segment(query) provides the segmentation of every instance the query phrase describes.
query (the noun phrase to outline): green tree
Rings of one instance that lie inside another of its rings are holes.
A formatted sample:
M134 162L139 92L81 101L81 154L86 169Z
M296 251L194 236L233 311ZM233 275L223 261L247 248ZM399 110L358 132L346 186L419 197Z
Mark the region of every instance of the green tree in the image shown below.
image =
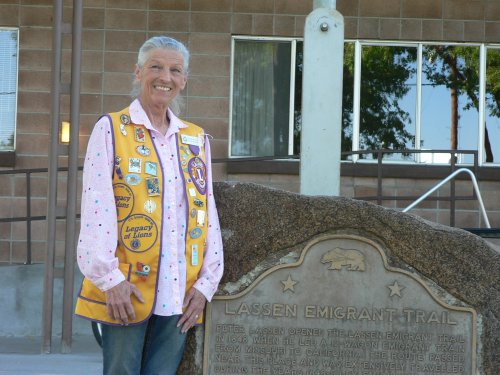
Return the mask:
M464 46L449 46L437 45L425 47L424 56L432 64L427 64L424 72L429 80L436 85L443 85L450 90L451 101L450 148L457 149L459 141L458 136L458 129L460 125L460 118L458 114L460 106L458 98L464 93L468 100L461 105L464 110L474 108L479 112L479 68L480 60L478 47ZM486 109L492 117L500 117L500 50L488 50L486 69ZM493 162L493 154L487 124L485 124L485 133L484 146L487 162Z
M406 149L408 144L414 142L414 135L407 130L411 120L409 113L401 108L401 102L410 89L406 82L415 74L416 49L396 46L365 46L362 51L361 68L361 96L360 119L360 146L364 149L390 149L399 150ZM354 71L354 44L348 42L345 47L344 68L343 119L343 150L349 150L352 143L352 114Z
M399 150L406 149L408 143L414 142L414 135L408 132L407 125L411 123L409 113L402 109L400 105L401 99L407 94L410 89L406 83L409 78L415 74L416 49L412 48L392 46L368 46L363 48L362 65L361 101L362 105L360 111L360 141L362 149L390 149ZM345 43L344 48L342 121L342 133L341 146L343 152L352 150L354 74L354 43ZM300 142L301 120L302 68L303 56L301 44L297 49L297 66L295 99L296 103L294 141L296 146L294 151L297 155L301 149L297 146Z

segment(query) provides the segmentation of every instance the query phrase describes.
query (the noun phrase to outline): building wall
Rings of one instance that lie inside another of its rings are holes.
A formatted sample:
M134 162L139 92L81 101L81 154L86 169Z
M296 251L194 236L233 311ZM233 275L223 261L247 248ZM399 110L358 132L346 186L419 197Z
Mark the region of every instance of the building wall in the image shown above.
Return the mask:
M185 92L186 104L183 118L201 124L212 137L213 158L227 158L228 144L230 77L230 48L232 35L287 36L302 36L305 18L312 9L313 0L153 0L143 1L121 0L84 0L81 108L79 155L83 157L89 135L96 120L103 113L120 109L128 104L133 71L138 48L149 36L167 34L185 42L191 52L191 72ZM345 18L345 38L356 38L403 40L500 42L500 2L496 0L339 0L336 7ZM20 28L18 118L15 169L47 167L51 100L50 92L52 59L52 0L2 0L0 4L0 26ZM0 175L0 217L24 216L26 212L24 196L26 181L24 175L8 176ZM293 191L299 191L297 175L227 174L225 163L214 164L215 180L236 180L257 182ZM0 223L0 261L20 261L19 253L25 248L25 223ZM46 173L33 175L32 190L32 215L45 215ZM483 183L486 207L491 210L493 226L499 226L500 210L496 192L498 181ZM373 181L369 178L352 178L342 177L342 191L347 196L360 196L357 192L373 188ZM36 260L41 261L44 255L45 225L42 221L33 223L33 240L37 253ZM478 226L480 214L467 203L457 222L458 226ZM446 207L425 203L432 206L415 212L427 218L446 223ZM71 59L71 35L64 35L63 80L69 82ZM384 194L397 193L406 187L414 188L415 182L395 180ZM69 118L69 95L61 100L62 119ZM64 22L71 22L71 0L64 0ZM59 197L64 202L65 177L60 182ZM58 238L62 242L64 225L59 223ZM66 161L63 156L59 161L63 166ZM387 202L388 206L395 207L395 202ZM62 257L62 245L57 254Z

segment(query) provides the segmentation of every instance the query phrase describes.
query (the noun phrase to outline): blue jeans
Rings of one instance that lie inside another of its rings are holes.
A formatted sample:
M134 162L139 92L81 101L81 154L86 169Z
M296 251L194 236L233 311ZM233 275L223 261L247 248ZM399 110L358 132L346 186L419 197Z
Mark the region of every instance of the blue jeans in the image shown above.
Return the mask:
M183 355L185 345L186 335L181 333L180 328L175 327L181 315L165 316L152 315L149 320L140 325L128 326L118 326L102 325L103 351L103 375L175 375Z

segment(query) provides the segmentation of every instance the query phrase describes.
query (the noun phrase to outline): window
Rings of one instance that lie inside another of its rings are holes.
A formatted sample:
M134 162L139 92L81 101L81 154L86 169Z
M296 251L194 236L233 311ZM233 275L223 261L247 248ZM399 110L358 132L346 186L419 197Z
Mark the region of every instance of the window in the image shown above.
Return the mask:
M233 61L231 115L232 122L231 133L231 156L284 156L293 153L294 113L294 81L296 62L295 41L285 40L243 40L233 40Z
M484 123L484 161L491 162L500 163L500 47L496 48L486 48L486 63L485 86L486 97Z
M363 150L389 149L400 150L414 148L415 138L415 121L416 79L417 68L416 63L417 49L413 46L371 45L361 45L360 87L359 124L358 149ZM401 154L384 154L385 158L400 160L409 157ZM359 158L368 159L372 156L368 154L362 154Z
M479 93L479 46L449 45L424 45L422 52L422 91L421 114L421 132L420 147L426 149L461 149L474 150L478 149ZM472 155L458 154L458 162L473 163ZM446 158L442 162L448 163L450 154L440 154Z
M3 77L0 81L0 151L15 151L15 146L16 113L17 107L17 88L18 66L18 29L8 29L2 28L0 31L0 77Z
M451 155L433 152L431 150L478 150L480 164L500 162L500 47L475 44L439 43L346 41L344 45L343 101L342 110L342 151L375 150L379 149L400 150L414 149L429 150L427 154L386 154L383 158L395 162L449 163ZM300 151L302 64L302 41L298 39L286 39L233 37L232 107L230 145L230 156L271 156L298 155ZM457 163L473 163L473 155L457 153ZM344 157L349 160L373 159L373 154Z

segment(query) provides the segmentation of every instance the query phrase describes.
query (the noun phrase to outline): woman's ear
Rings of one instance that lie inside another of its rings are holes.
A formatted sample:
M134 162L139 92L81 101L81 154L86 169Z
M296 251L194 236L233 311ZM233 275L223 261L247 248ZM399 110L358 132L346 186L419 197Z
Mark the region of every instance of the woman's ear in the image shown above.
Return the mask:
M187 82L187 75L184 75L183 78L183 80L181 84L181 90L184 90Z
M140 81L141 68L140 70L140 68L136 63L134 73L135 74L135 78Z

